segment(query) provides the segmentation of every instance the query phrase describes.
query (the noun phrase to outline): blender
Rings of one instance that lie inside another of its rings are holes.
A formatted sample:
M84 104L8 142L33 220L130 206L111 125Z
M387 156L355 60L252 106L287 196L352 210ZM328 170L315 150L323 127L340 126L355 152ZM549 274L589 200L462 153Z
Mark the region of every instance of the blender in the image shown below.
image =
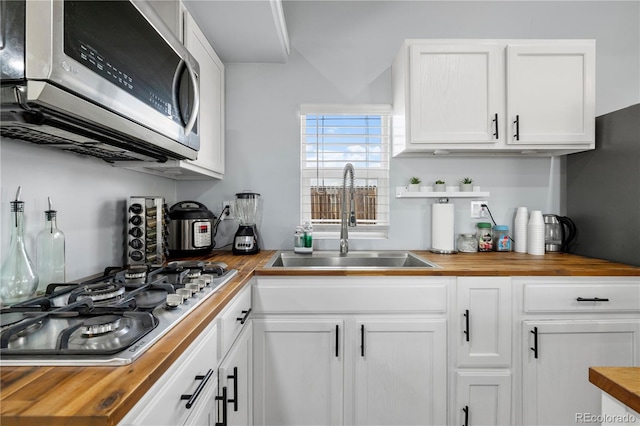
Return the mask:
M260 221L261 205L260 194L248 191L237 193L234 208L236 217L240 222L239 227L235 234L232 252L237 255L254 254L259 252L257 225Z

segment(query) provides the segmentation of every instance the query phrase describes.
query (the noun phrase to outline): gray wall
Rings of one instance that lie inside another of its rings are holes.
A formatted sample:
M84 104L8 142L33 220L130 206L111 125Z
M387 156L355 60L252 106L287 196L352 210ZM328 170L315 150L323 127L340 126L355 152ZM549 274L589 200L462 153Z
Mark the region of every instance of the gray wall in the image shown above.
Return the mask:
M391 103L391 63L404 38L593 38L597 40L597 115L640 102L639 27L640 3L603 1L535 2L514 1L478 2L376 1L285 1L284 7L292 50L287 64L227 64L226 108L227 172L224 180L181 183L115 168L95 159L63 153L20 142L3 140L0 146L0 257L4 258L9 242L9 202L21 184L26 205L28 243L33 254L33 239L43 223L47 196L51 196L59 211L60 228L66 233L68 278L76 279L122 261L124 204L130 195L163 195L171 203L179 199L198 199L218 214L223 200L233 199L236 192L249 188L264 194L263 240L265 248L291 248L291 236L299 218L299 129L298 106L303 103ZM452 182L464 176L473 176L482 188L491 192L489 205L498 223L511 223L514 208L523 205L548 212L564 212L564 159L397 159L391 162L391 187L405 185L409 176L420 175L426 182L442 177ZM432 200L391 198L391 238L383 241L351 241L352 248L428 248L430 240L429 207ZM468 218L468 202L456 201L456 232L472 230L474 221ZM234 232L234 223L223 224L221 243ZM337 241L318 242L318 248L336 249Z
M601 258L640 266L640 183L640 103L633 106L598 117L596 121L596 138L598 142L596 150L569 155L567 159L567 214L571 216L579 230L574 243L571 244L571 252L591 257Z
M284 8L291 44L291 54L287 64L226 64L227 173L222 183L178 184L179 196L197 198L218 210L221 201L244 189L251 189L264 195L263 236L267 248L290 248L292 231L299 220L299 105L305 103L392 103L391 64L404 38L591 38L597 41L597 115L626 106L640 100L639 31L640 11L638 2L532 2L324 1L284 1ZM409 176L418 175L427 183L442 177L453 183L464 176L472 176L483 189L492 192L488 204L497 222L511 225L515 207L520 205L546 212L564 213L564 159L460 159L440 158L394 158L391 163L391 187L406 185ZM430 246L430 205L434 199L391 199L391 231L389 240L351 241L351 248L395 248L424 249ZM469 216L469 201L456 200L456 232L472 231L475 223ZM317 242L317 248L336 249L337 240ZM232 225L220 229L230 236Z

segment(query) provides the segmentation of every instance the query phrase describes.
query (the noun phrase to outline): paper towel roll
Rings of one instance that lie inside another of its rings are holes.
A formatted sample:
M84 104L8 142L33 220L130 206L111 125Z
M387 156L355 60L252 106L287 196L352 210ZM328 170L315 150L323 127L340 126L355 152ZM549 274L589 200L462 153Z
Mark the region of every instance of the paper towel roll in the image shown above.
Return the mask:
M431 227L431 249L435 251L452 251L455 249L454 236L454 204L439 203L441 204L432 204Z

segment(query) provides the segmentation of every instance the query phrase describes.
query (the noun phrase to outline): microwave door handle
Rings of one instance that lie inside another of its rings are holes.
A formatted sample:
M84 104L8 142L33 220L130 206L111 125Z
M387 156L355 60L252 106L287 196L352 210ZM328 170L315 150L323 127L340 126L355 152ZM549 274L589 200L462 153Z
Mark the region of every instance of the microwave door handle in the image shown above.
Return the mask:
M175 71L173 82L173 101L175 105L179 105L178 97L180 77L184 67L186 66L188 72L194 88L194 100L191 113L188 121L184 127L185 135L190 134L195 124L198 115L200 99L197 78L194 69L183 59L181 59ZM180 110L179 113L181 115Z

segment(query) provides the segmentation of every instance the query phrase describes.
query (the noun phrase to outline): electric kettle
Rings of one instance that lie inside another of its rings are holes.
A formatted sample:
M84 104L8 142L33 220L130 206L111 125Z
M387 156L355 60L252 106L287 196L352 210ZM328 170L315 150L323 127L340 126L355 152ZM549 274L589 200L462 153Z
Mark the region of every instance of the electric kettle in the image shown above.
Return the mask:
M543 217L545 225L545 252L566 252L569 243L574 239L576 232L576 227L574 223L569 217L552 214L544 214Z

